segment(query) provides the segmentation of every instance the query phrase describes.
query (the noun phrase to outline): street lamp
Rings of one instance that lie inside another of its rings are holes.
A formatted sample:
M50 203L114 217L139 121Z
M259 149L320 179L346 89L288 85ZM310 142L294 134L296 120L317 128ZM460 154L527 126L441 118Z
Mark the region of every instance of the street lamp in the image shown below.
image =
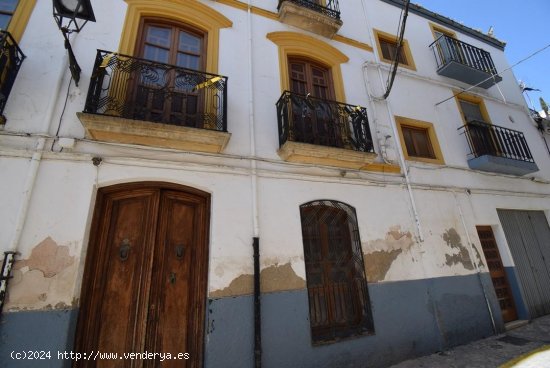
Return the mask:
M95 18L90 0L53 0L53 15L60 30L67 32L67 33L78 32L83 28L85 24L89 21L95 22Z
M73 79L78 87L81 69L78 64L70 43L68 35L74 32L79 32L88 21L96 22L90 0L53 0L53 16L65 40L65 48L67 49L69 56L69 68Z

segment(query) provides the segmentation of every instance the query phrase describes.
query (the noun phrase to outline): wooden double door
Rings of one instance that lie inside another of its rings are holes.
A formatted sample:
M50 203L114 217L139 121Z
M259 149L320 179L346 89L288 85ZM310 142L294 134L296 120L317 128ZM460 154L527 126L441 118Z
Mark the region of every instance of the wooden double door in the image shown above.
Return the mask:
M84 273L79 317L76 340L76 351L83 353L97 352L104 353L118 353L118 359L81 360L74 363L74 367L202 367L204 320L206 299L208 256L209 195L194 189L168 184L142 183L129 185L121 185L101 189L98 194ZM155 353L170 354L172 358L161 361L159 356L153 359L130 359L122 355L132 353Z

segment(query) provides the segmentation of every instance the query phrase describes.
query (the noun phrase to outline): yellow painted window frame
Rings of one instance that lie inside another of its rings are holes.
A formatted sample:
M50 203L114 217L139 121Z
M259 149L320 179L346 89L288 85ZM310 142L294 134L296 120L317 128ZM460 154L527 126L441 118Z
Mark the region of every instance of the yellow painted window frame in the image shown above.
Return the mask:
M380 40L393 43L397 43L398 37L389 33L387 33L377 29L373 29L374 34L375 36L378 54L381 61L392 64L395 61L384 58L382 51ZM408 64L399 63L398 65L401 67L416 71L416 67L409 44L408 40L403 39L402 49Z
M29 20L33 10L36 4L36 0L19 0L18 4L8 26L7 30L18 44L20 42Z
M434 33L438 32L444 34L448 36L456 39L456 32L450 30L442 27L432 22L429 22L430 29L431 29L434 40L437 39L436 34Z
M445 164L444 158L436 134L434 124L427 122L399 116L395 116L395 120L397 125L399 137L403 153L406 160L422 162L441 165ZM435 158L430 158L409 156L406 146L402 129L402 126L410 127L419 129L423 129L427 131L429 139Z
M208 35L206 49L206 72L218 74L219 50L219 29L232 27L232 22L227 18L216 10L197 1L181 0L125 0L128 5L119 47L119 53L130 55L134 55L141 19L145 17L151 17L162 18L179 22L184 23L202 30Z
M329 67L333 80L335 97L338 102L346 102L342 73L340 65L349 61L348 57L340 51L327 43L310 36L293 32L284 32L274 32L268 33L266 37L278 46L279 56L281 91L290 90L290 83L288 61L289 57L302 57L314 60Z
M461 100L475 104L479 105L482 116L485 122L492 125L488 111L486 107L484 99L478 96L470 94L460 92L455 90L453 92L460 116L465 126L467 122L464 117L460 103Z

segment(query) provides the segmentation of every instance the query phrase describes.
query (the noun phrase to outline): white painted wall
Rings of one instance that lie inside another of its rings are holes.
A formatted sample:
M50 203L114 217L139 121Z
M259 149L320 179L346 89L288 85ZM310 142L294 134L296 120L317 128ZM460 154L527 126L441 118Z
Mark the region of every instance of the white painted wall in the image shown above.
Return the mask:
M174 182L198 188L212 194L209 291L221 290L240 275L252 273L253 206L250 168L254 159L257 165L260 238L263 268L290 263L298 276L305 278L299 211L300 204L317 199L331 199L344 202L356 208L365 258L372 252L392 250L386 238L392 229L411 234L415 242L399 254L389 268L383 282L471 274L462 264L446 265L446 256L457 253L444 242L443 235L450 229L455 229L468 252L472 252L468 239L481 252L474 225L493 225L505 266L513 265L495 208L550 210L550 158L526 111L525 102L510 72L499 85L506 103L497 88L474 91L484 98L493 123L524 132L540 171L526 178L475 172L467 168L467 142L456 130L462 123L456 102L452 100L436 106L438 102L452 95L451 89L465 86L435 74L435 62L428 45L434 40L428 22L417 15L410 14L406 33L417 68L416 72L399 70L389 101L393 114L433 123L445 158L445 166L409 162L407 166L425 240L420 242L403 176L284 163L277 154L278 139L275 103L281 94L278 49L265 35L277 31L306 32L257 15L252 15L252 64L256 157L251 159L248 100L251 96L247 55L247 12L212 1L202 0L204 4L222 13L233 22L233 28L221 29L219 73L229 77L228 102L228 127L233 136L222 155L186 153L147 148L130 147L83 140L84 131L75 114L83 109L96 49L117 50L127 5L123 0L96 0L93 5L98 22L89 24L73 40L74 51L83 70L79 87L71 85L66 108L61 119L69 78L62 38L51 17L51 10L45 1L38 1L20 46L27 55L5 111L8 121L0 137L0 201L0 251L7 249L15 229L16 215L22 205L23 189L36 136L26 137L26 133L47 135L46 147L33 190L28 214L19 247L20 259L27 259L36 245L50 236L59 246L66 246L75 258L75 267L71 272L43 283L48 295L43 301L25 297L21 280L14 280L10 287L17 300L11 299L7 308L38 309L61 302L69 305L78 298L90 224L97 188L117 183L147 180ZM351 59L341 66L347 102L368 107L377 152L383 151L387 160L398 164L398 154L387 103L371 99L385 92L379 76L385 81L388 71L387 64L378 65L378 55L333 40L311 35L337 48ZM373 46L372 27L395 34L400 9L375 0L359 2L342 1L340 5L344 24L339 34ZM490 51L499 71L509 67L503 52L460 33L458 38ZM51 140L61 120L60 136L77 138L76 147L62 150ZM253 0L253 5L275 12L277 1ZM90 162L93 156L103 157L103 163L97 168Z

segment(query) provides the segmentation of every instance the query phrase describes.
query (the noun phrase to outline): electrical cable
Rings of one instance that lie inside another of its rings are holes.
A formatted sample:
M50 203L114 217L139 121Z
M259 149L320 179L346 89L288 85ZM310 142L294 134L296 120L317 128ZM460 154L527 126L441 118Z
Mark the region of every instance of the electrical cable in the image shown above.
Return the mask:
M59 136L60 129L61 127L62 119L64 115L67 105L70 89L72 82L73 78L71 77L68 85L64 104L59 120L57 129L54 140L52 142L50 149L52 152L56 140Z
M399 26L398 30L400 30L393 64L393 71L392 69L390 80L387 86L387 88L383 98L387 99L391 91L396 75L399 62L399 57L403 42L404 35L406 24L406 22L408 15L410 0L407 1L405 5L404 11L402 11L402 21Z

